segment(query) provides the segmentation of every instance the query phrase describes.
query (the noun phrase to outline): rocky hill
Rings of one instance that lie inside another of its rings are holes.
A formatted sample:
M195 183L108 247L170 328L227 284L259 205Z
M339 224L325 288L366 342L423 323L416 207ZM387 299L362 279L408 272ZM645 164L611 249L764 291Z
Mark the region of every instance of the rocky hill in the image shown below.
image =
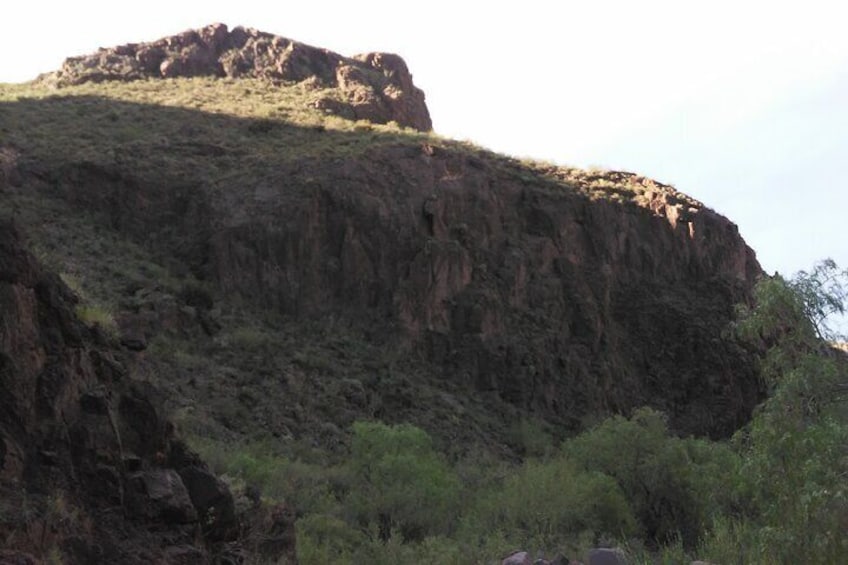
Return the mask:
M313 104L316 109L351 119L363 119L378 123L395 122L400 125L428 132L432 125L423 92L413 85L412 78L403 60L394 54L370 53L349 57L253 29L237 27L231 31L220 23L148 43L132 44L102 49L90 55L66 59L60 70L40 77L45 83L59 87L93 82L138 80L156 78L180 78L204 76L238 78L260 78L273 83L300 82L312 89L335 88L339 96L317 98Z
M13 219L38 257L65 282L41 270L7 227L3 235L0 385L4 391L0 467L11 490L23 481L48 504L54 491L79 499L82 519L30 531L21 551L43 552L62 527L61 552L73 552L82 527L96 533L98 551L145 560L122 545L106 512L119 512L126 536L171 552L209 552L236 535L209 536L192 482L220 486L199 460L186 453L149 395L158 395L181 435L207 447L259 441L299 453L344 453L353 421L415 422L455 455L480 449L508 459L524 453L527 428L558 440L606 416L647 405L662 410L679 433L726 437L748 419L762 392L754 356L727 332L736 303L748 301L761 267L730 221L671 187L630 173L580 170L516 160L429 134L430 115L401 58L376 53L349 58L253 30L215 25L151 43L123 46L68 60L59 71L28 85L0 86L0 213Z

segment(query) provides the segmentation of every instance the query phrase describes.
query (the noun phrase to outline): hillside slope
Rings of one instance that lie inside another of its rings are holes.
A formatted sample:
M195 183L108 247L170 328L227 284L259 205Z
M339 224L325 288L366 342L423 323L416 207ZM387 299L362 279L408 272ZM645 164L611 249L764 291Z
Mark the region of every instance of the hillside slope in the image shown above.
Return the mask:
M79 320L76 297L55 274L45 271L23 247L14 227L0 222L0 537L3 541L0 558L1 563L37 563L34 554L52 563L194 563L212 561L212 557L243 554L272 560L294 556L292 521L274 523L256 506L247 517L237 513L231 490L210 472L204 463L174 436L173 425L163 417L158 396L149 384L133 378L134 359L111 346L108 338L98 328L90 329ZM286 532L272 546L248 543L249 531L270 534L276 526Z
M429 129L429 123L376 125L323 107L320 99L354 103L341 82L303 58L299 74L267 77L257 65L245 76L156 78L132 64L144 49L134 45L68 61L61 72L31 85L1 87L2 180L0 207L23 226L39 255L76 285L78 293L103 315L90 322L112 327L114 339L139 358L138 375L162 387L185 434L228 440L265 437L334 451L345 444L349 423L362 418L415 422L458 451L477 444L506 455L520 450L513 433L526 420L560 438L607 414L650 405L667 412L676 431L725 437L746 420L761 394L753 357L725 333L735 303L747 300L760 267L731 222L669 186L627 173L577 170L519 161L411 129ZM169 61L218 28L212 26L160 44L180 47L162 56ZM104 73L117 52L119 72Z

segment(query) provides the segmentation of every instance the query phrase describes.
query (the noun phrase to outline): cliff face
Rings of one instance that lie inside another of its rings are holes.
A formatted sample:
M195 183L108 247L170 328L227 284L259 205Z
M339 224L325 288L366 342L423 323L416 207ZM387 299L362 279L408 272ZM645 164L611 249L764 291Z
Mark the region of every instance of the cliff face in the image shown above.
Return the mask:
M193 563L245 549L243 523L236 514L230 489L208 471L204 463L173 437L173 426L161 416L156 393L146 384L132 377L132 359L113 347L100 331L87 328L73 313L77 298L55 275L43 270L22 246L17 231L4 222L0 226L0 536L4 540L3 563L35 563L37 556L73 563ZM293 533L289 521L286 540L270 558L293 557Z
M647 403L668 412L677 430L727 436L746 420L760 393L753 357L725 333L735 304L746 301L761 268L731 222L670 187L627 173L591 173L562 169L535 170L513 163L418 142L376 147L357 157L331 160L300 160L275 167L276 183L265 182L236 191L182 191L160 184L152 185L89 165L63 169L55 184L67 200L103 214L106 222L141 239L166 241L165 231L181 233L179 258L204 280L213 281L223 294L303 322L337 316L352 321L385 347L403 347L438 367L443 379L479 393L491 393L526 412L574 428L592 414L627 411Z
M280 172L285 182L209 206L218 226L205 241L206 253L198 267L224 290L301 319L342 313L365 323L375 334L397 333L412 348L443 369L445 378L480 391L492 391L525 410L573 425L589 414L652 404L669 412L680 430L728 435L744 421L759 396L756 376L749 354L724 335L735 303L745 301L760 267L732 223L669 187L624 173L586 174L555 170L539 173L529 181L511 170L472 156L459 155L424 145L374 149L364 157L334 164L302 163ZM593 183L617 186L628 196L626 202L592 197Z

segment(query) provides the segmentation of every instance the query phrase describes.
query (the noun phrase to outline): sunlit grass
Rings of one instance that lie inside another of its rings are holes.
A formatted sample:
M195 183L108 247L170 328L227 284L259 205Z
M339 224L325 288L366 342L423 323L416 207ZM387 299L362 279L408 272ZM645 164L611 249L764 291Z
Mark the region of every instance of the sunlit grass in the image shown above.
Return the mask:
M382 125L350 120L316 109L317 100L342 96L338 90L321 88L305 83L275 85L263 80L199 77L85 84L57 89L38 83L0 84L0 142L18 147L26 159L51 167L83 162L121 170L123 174L144 180L168 178L209 186L230 185L235 177L242 186L275 177L273 172L284 163L306 159L352 158L385 145L407 145L446 149L453 155L476 159L509 178L523 183L580 190L594 199L600 198L645 204L653 190L669 189L642 177L566 167L496 154L468 142L456 141L392 124Z

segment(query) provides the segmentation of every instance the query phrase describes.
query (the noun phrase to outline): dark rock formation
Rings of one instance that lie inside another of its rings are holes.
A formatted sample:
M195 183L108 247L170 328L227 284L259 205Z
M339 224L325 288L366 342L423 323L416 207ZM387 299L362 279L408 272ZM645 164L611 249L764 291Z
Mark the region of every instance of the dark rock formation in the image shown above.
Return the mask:
M8 546L0 556L4 563L26 563L29 555L59 554L68 563L154 563L208 562L216 550L215 541L238 541L232 495L173 435L172 426L160 416L155 390L131 377L131 360L118 351L100 331L82 325L74 315L75 295L54 275L44 270L22 246L15 229L0 222L0 537ZM288 547L278 547L277 557L293 555L293 534L288 534ZM276 524L274 534L279 537L280 524Z
M589 551L586 558L587 565L628 565L629 562L623 550L616 548L594 548Z
M42 77L44 81L60 87L90 82L139 80L149 78L171 78L201 76L266 79L275 82L308 82L316 88L339 88L342 99L326 97L316 101L317 108L352 119L365 119L377 123L396 122L400 125L426 131L433 129L423 92L415 86L405 62L397 54L369 53L348 58L328 50L313 47L257 30L237 27L230 31L224 24L214 24L198 30L192 30L149 43L132 44L102 49L93 54L66 59L60 70Z
M194 193L191 206L178 202L179 192L164 190L166 180L151 185L90 164L63 170L57 183L67 199L109 214L106 222L142 240L156 241L159 231L176 229L192 242L180 259L226 293L299 320L341 315L363 326L377 339L397 339L439 367L443 377L479 392L494 393L506 402L573 429L585 415L626 411L647 404L669 413L675 430L727 436L746 420L762 394L753 357L726 333L736 303L746 301L761 269L733 223L672 188L625 172L587 173L569 170L531 171L498 159L412 143L374 147L364 155L329 161L311 160L281 163L274 171L281 182L252 190ZM182 217L166 211L189 208ZM145 209L132 203L145 200Z
M226 291L300 318L343 312L389 334L398 330L412 346L443 369L446 378L501 397L546 418L574 426L583 415L653 405L671 414L676 428L696 433L729 434L748 418L760 391L752 357L725 334L735 303L745 300L761 268L731 222L667 186L624 173L601 174L608 183L639 186L641 193L626 203L586 195L589 178L555 181L556 171L529 181L474 157L416 147L399 147L371 151L367 158L329 164L302 164L280 172L285 181L260 201L225 201L214 207L216 218L231 217L228 210L245 209L249 222L227 222L209 238L202 268Z

